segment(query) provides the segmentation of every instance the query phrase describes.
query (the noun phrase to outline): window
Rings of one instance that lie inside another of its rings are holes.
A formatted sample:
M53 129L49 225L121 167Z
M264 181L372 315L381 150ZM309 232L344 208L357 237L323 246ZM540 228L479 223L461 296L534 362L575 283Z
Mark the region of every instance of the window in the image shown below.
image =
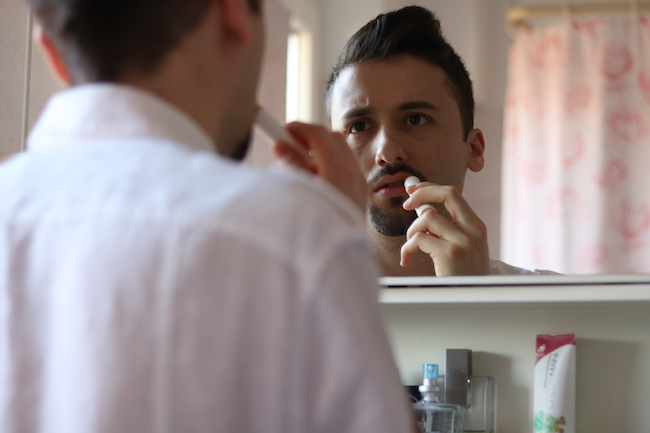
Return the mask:
M288 37L287 64L286 109L286 122L297 121L312 122L312 57L313 45L311 33L305 30L297 20L291 19L291 29Z

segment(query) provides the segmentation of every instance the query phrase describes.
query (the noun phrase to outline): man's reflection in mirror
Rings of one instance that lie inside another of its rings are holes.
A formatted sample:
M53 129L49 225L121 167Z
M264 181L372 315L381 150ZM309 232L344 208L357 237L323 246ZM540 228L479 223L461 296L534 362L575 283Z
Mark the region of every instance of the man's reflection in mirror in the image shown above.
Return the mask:
M484 166L485 141L482 131L474 126L474 99L471 79L460 57L443 37L439 20L427 9L412 6L376 17L349 39L341 52L328 82L327 102L332 128L342 133L356 156L369 185L368 227L374 251L383 275L390 276L524 274L538 273L511 266L489 257L486 226L462 197L465 176L468 169L478 173ZM421 182L405 188L404 180L415 175ZM425 204L431 205L418 216L415 210Z

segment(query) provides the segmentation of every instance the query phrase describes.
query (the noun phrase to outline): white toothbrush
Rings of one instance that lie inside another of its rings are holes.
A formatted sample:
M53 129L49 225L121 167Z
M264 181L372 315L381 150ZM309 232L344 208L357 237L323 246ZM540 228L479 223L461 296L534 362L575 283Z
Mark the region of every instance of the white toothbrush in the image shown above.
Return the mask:
M415 176L411 176L406 179L405 178L404 184L405 188L412 185L416 185L420 183L421 182L419 178ZM424 211L428 209L433 209L435 212L435 207L429 204L424 204L416 208L416 213L419 217Z

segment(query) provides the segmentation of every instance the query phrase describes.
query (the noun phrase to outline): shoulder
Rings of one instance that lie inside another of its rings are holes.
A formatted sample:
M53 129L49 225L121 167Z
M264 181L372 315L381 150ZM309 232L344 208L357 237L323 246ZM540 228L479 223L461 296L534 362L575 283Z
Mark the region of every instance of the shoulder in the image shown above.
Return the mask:
M327 253L338 248L343 244L361 244L366 248L365 218L350 200L332 187L306 173L294 170L276 169L259 169L238 165L224 169L224 176L215 178L213 188L208 183L204 194L197 190L193 194L199 194L206 205L195 214L202 222L220 233L227 232L241 239L245 239L276 254L285 254L296 258L302 254ZM207 190L216 191L212 199L206 201L206 197L211 193Z
M364 215L351 201L332 186L303 171L283 168L259 168L240 163L206 152L182 152L177 155L171 154L161 161L131 176L140 179L132 183L142 185L136 193L138 203L130 204L146 213L162 214L171 224L198 232L203 232L203 236L233 239L274 255L297 261L309 259L313 261L316 254L325 256L346 245L354 244L367 249Z

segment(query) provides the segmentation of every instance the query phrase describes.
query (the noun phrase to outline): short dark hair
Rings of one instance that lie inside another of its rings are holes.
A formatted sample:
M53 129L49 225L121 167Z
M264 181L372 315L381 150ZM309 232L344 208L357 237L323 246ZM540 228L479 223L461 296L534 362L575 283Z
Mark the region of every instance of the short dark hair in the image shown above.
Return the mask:
M374 60L384 60L406 54L415 56L439 67L445 72L452 92L459 107L465 140L473 127L475 106L471 79L468 72L459 56L443 36L440 22L430 10L416 6L409 6L399 10L377 16L358 31L348 40L338 57L337 63L331 74L327 86L326 101L329 112L331 105L332 88L342 70L349 65Z
M73 83L100 81L116 81L128 70L146 74L154 72L166 55L189 33L197 27L209 6L211 0L27 0L46 34L53 42L67 64ZM248 0L252 11L259 12L259 0Z

